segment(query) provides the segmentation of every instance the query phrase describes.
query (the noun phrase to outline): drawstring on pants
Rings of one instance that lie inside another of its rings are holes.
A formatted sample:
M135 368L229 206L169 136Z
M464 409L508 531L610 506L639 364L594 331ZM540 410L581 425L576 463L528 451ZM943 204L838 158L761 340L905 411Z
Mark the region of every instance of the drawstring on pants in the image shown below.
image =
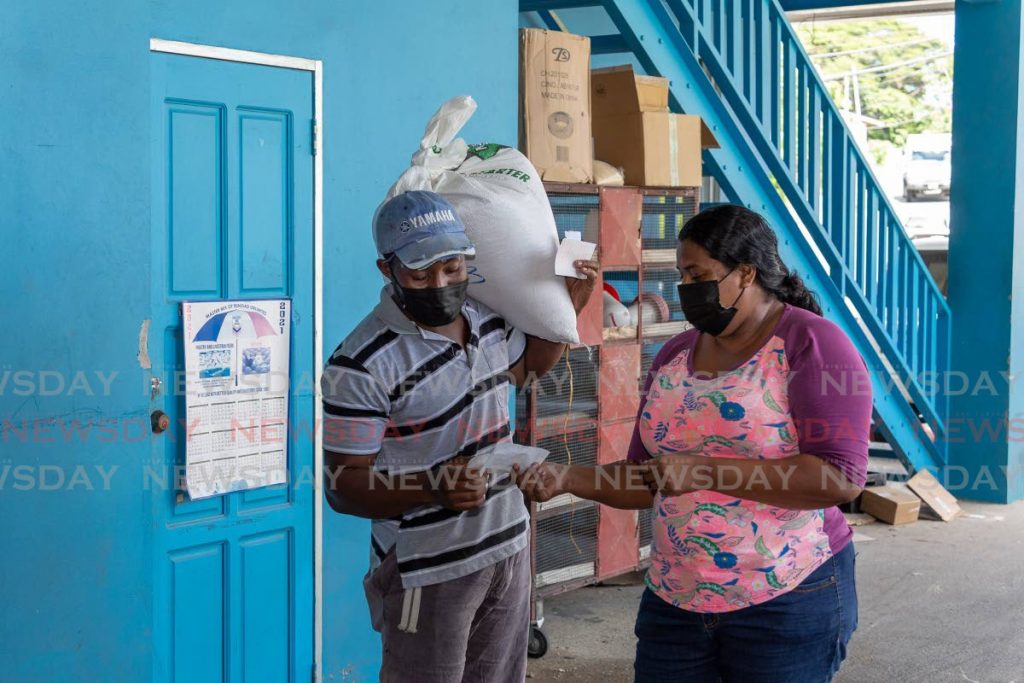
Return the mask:
M408 633L416 633L419 617L421 603L422 587L417 587L404 591L401 621L397 630Z

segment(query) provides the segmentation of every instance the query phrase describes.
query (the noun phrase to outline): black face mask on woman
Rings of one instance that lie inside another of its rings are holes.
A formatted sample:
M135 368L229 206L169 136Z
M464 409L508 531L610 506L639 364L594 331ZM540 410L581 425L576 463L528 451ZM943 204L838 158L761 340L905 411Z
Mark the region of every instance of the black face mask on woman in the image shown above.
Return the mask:
M399 307L417 322L429 327L439 327L452 323L459 315L467 297L468 280L441 288L405 288L400 285L396 278L392 278L395 300Z
M701 281L688 284L679 284L677 288L683 313L687 321L700 332L715 336L720 335L728 326L737 312L735 305L745 290L744 288L730 307L726 308L721 306L719 284L735 271L731 271L720 280Z

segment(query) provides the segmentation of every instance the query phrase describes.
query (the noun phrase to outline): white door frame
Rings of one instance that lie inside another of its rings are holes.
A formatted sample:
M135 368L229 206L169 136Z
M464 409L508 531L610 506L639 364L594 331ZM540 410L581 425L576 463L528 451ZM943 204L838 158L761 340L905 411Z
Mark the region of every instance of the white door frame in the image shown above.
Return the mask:
M322 680L322 606L323 584L322 560L323 482L322 419L322 407L320 383L322 372L322 300L323 266L322 262L323 192L323 124L322 61L190 43L151 38L150 51L293 69L312 72L314 77L314 117L315 121L314 158L314 241L313 245L314 273L313 369L314 373L314 527L313 531L314 565L314 668L317 681Z

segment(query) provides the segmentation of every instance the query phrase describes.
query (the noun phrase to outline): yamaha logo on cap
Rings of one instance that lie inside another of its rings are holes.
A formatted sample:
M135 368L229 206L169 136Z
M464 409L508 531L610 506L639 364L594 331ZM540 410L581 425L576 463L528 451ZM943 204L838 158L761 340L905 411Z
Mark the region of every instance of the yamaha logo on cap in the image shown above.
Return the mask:
M379 255L394 254L408 267L417 268L428 265L439 257L461 254L471 256L475 253L471 242L465 232L465 228L451 204L440 195L426 190L410 190L384 201L375 213L373 229L375 244Z

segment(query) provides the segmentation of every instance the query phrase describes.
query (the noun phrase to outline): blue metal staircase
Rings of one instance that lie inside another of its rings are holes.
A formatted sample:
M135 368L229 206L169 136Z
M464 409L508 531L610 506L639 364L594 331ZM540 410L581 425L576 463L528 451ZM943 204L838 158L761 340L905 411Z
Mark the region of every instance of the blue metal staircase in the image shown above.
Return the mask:
M948 400L939 388L950 367L950 309L914 246L776 0L520 0L520 12L530 13L549 27L588 35L587 26L614 25L615 32L591 36L593 55L622 54L622 63L636 62L648 73L670 79L672 110L703 116L722 146L705 152L705 171L715 178L730 200L761 212L779 232L782 255L820 296L825 314L847 332L872 370L876 426L910 470L943 467ZM573 22L584 7L605 14L596 21Z

